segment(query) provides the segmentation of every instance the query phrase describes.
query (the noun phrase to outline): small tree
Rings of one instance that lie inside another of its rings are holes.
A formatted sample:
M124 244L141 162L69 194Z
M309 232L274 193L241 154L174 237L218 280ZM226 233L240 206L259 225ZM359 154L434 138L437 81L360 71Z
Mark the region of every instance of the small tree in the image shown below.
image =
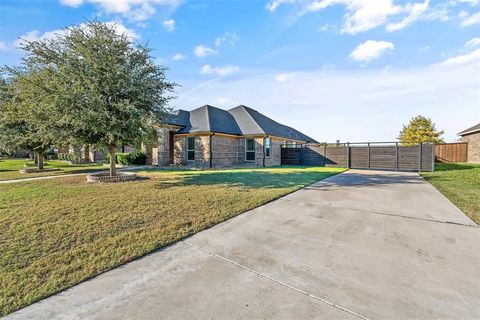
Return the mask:
M11 149L26 149L37 155L37 163L40 170L44 169L44 153L52 144L54 140L55 129L53 125L50 125L48 120L49 114L49 110L42 100L36 83L39 79L43 79L41 72L23 73L11 69L12 72L8 82L2 79L0 101L0 139L3 145Z
M49 88L43 87L48 101L56 105L57 115L52 121L78 143L91 145L99 144L108 147L110 158L110 176L116 175L115 154L117 145L139 145L151 126L158 124L167 110L167 102L174 97L166 96L166 92L172 92L176 84L166 80L164 67L155 65L150 54L151 50L143 46L132 43L126 34L118 34L114 26L95 21L68 28L51 39L27 42L22 47L28 53L22 62L27 70L45 70L49 77Z
M402 144L412 144L422 142L427 142L440 143L444 141L441 138L445 131L437 131L434 123L432 123L431 119L420 115L412 118L408 124L403 126L403 127L398 138Z

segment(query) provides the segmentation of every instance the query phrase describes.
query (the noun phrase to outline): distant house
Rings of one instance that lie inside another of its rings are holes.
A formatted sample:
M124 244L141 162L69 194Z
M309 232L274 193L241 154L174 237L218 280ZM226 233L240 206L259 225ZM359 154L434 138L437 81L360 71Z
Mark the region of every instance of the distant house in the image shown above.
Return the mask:
M177 110L167 115L166 120L166 125L158 130L158 143L147 149L147 164L166 166L172 164L203 168L210 167L251 166L272 166L281 164L281 144L295 145L312 142L316 144L315 140L295 129L279 123L251 108L241 105L229 110L220 109L209 105L205 105L191 111Z
M480 123L458 133L458 134L464 142L468 142L468 162L480 162Z

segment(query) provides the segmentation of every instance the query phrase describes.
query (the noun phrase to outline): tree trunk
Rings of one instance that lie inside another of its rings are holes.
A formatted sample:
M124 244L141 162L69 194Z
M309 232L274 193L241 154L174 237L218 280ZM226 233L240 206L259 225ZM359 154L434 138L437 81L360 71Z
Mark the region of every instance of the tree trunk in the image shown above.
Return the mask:
M110 176L116 176L116 158L115 153L116 153L115 149L115 145L111 144L109 146L110 164Z
M38 168L39 170L43 170L44 168L44 154L43 152L39 152L38 155Z

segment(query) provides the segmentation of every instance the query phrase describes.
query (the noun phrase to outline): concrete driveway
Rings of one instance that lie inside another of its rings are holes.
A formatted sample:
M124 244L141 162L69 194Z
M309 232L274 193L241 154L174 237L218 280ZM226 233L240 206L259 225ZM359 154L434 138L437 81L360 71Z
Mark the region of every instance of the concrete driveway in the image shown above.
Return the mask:
M350 170L346 173L330 178L239 216L162 250L109 272L12 314L9 319L251 319L480 319L480 229L444 197L415 173L404 173Z

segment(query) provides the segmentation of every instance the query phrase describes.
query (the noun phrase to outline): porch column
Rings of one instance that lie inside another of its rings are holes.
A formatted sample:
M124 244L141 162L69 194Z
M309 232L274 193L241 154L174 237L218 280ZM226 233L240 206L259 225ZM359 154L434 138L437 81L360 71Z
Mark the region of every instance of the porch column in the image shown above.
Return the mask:
M158 165L161 166L168 166L170 163L170 130L167 128L159 128L158 130L157 128L158 144Z

